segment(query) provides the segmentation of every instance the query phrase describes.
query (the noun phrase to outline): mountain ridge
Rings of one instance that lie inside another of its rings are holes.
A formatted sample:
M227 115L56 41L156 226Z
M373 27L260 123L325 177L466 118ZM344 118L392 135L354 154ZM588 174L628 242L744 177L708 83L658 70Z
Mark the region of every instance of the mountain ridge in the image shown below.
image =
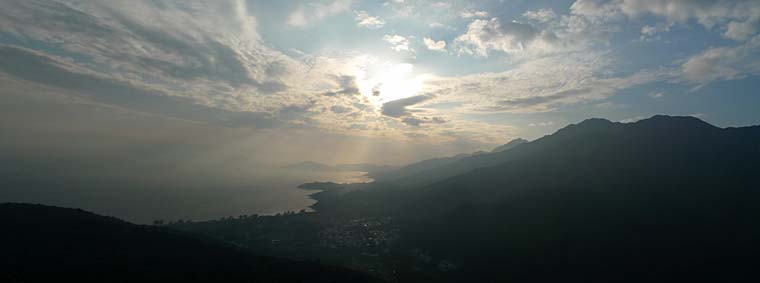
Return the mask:
M506 152L473 158L501 158L497 165L481 167L411 189L352 192L320 204L318 211L329 214L390 215L399 222L404 246L433 251L431 257L453 257L469 264L471 269L453 281L477 278L539 282L543 280L576 279L587 281L608 282L620 274L628 274L627 282L678 278L703 279L722 274L734 279L755 278L751 258L760 256L760 247L751 240L760 236L760 227L752 219L760 216L760 211L755 204L760 201L760 169L755 162L760 159L760 127L718 128L698 119L661 116L632 123L621 123L600 119L586 120ZM508 273L499 269L505 265L514 266Z
M0 221L5 232L0 234L0 263L0 279L6 282L30 282L72 279L78 281L101 280L216 282L220 281L293 282L313 281L318 282L332 282L344 280L375 281L368 276L341 268L321 265L313 262L303 262L259 256L232 244L219 241L209 237L168 228L133 224L114 217L102 216L84 210L25 203L0 203Z

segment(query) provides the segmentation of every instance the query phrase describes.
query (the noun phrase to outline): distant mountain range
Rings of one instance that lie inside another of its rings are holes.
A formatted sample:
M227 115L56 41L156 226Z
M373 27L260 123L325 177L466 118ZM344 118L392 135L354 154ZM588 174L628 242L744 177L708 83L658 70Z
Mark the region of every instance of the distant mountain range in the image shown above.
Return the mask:
M418 186L428 184L432 182L466 172L470 170L499 163L498 158L490 158L529 141L519 138L495 148L490 153L481 151L469 154L460 154L456 156L430 159L407 165L395 170L383 171L385 172L370 171L370 176L375 180L379 182L389 182L397 185L412 186Z
M346 164L330 165L312 161L305 161L299 163L287 165L282 168L287 170L304 171L329 172L346 172L350 171L361 172L384 172L394 170L399 167L384 165L378 165L365 163L353 164Z
M508 150L525 143L527 143L530 141L521 138L517 138L503 145L497 147L492 150L493 153L500 152Z

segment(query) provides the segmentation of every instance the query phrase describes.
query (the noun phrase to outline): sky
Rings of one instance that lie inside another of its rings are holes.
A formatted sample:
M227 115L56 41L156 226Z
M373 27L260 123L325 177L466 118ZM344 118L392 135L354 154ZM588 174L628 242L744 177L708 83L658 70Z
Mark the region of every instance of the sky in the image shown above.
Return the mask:
M486 150L518 137L534 139L586 118L599 117L617 121L633 121L656 114L693 115L722 127L760 124L760 37L760 1L577 0L573 1L414 1L408 0L260 1L114 0L92 1L58 0L0 0L0 115L5 159L59 158L98 167L132 158L142 160L134 168L197 166L208 168L250 166L261 163L284 164L306 160L334 163L365 162L399 164L441 155Z

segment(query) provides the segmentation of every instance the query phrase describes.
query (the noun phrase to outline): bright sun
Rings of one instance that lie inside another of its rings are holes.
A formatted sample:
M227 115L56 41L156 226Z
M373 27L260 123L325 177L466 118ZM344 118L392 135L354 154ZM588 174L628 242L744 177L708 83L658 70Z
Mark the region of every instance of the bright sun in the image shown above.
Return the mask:
M376 67L369 67L358 70L355 75L360 92L372 102L377 107L381 107L383 103L413 96L417 94L422 89L422 85L427 76L426 74L418 75L413 75L414 65L407 63L401 63L399 64L382 64Z

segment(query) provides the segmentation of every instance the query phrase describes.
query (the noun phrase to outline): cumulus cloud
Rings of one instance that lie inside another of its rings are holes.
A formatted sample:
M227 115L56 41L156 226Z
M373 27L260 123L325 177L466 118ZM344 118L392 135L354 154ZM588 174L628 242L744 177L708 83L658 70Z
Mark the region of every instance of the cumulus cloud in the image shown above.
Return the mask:
M391 44L391 49L395 50L396 51L405 51L414 52L414 49L409 46L410 42L408 38L400 35L395 34L393 35L384 35L383 40Z
M440 41L436 41L430 38L426 37L422 39L427 49L437 51L445 51L446 49L446 42L442 40Z
M457 42L462 44L461 52L487 57L490 50L508 53L517 53L528 49L543 50L548 50L559 40L551 31L542 31L529 24L521 23L515 21L503 23L497 18L493 18L489 20L476 20L469 24L466 32L455 39Z
M326 18L349 10L353 1L349 0L337 0L328 4L315 2L306 4L299 5L289 16L287 20L287 24L293 27L306 27L322 20Z
M357 22L357 26L372 29L377 29L381 28L385 25L385 21L377 17L371 16L365 11L360 11L356 13L355 21Z

